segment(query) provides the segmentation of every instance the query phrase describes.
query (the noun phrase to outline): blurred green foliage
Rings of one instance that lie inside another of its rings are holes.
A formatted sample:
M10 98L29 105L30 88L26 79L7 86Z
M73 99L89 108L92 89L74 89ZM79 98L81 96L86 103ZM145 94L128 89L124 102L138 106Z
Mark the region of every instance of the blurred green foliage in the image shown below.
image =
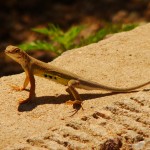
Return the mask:
M112 25L108 25L104 28L101 29L95 33L89 36L90 37L82 38L80 36L80 32L85 29L85 26L75 26L71 27L68 31L65 32L57 26L53 25L54 24L49 24L48 27L40 28L35 28L31 30L33 31L44 35L48 38L47 39L46 41L37 40L29 43L24 43L18 46L22 49L26 51L31 50L46 50L51 51L59 55L65 51L70 49L79 47L87 45L91 43L94 43L99 41L103 39L106 35L124 31L128 31L138 26L138 24L128 24Z

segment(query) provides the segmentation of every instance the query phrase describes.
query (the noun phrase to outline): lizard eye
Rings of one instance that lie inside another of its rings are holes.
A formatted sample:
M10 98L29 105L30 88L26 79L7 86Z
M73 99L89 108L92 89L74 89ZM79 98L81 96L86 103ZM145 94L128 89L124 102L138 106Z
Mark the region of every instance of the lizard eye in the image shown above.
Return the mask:
M20 50L21 49L17 48L13 51L16 53L20 51Z

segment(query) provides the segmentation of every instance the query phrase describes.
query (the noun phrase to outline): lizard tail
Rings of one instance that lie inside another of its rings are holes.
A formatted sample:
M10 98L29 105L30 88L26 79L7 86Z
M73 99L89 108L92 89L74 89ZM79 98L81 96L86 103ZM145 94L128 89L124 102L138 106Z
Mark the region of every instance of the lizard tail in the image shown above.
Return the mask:
M127 88L119 88L107 86L101 84L95 83L97 82L93 82L89 81L91 82L82 80L80 82L81 86L77 88L79 88L89 90L103 90L115 92L126 92L134 90L140 88L149 84L150 84L150 81L144 83L139 85Z

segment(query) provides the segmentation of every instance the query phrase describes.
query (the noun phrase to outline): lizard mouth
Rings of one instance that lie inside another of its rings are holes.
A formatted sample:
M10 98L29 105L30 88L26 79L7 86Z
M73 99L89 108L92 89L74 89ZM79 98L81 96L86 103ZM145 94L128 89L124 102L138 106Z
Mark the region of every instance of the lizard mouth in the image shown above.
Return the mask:
M10 54L10 52L5 52L5 54L9 56Z
M6 54L10 54L12 52L8 51L5 51Z

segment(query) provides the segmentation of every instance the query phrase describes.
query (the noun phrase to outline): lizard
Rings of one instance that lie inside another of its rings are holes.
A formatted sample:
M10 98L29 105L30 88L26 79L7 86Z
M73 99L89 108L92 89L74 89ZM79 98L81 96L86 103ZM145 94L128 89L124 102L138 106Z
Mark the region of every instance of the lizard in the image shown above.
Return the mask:
M127 88L122 88L112 87L104 85L91 81L89 81L73 73L66 70L60 69L60 68L50 64L43 62L32 57L18 47L10 45L6 47L5 52L6 54L21 65L25 72L26 76L24 83L22 87L13 87L17 90L22 91L20 90L25 90L28 84L30 83L30 89L28 98L24 100L20 100L19 102L20 104L25 103L32 101L35 97L36 96L35 91L35 80L34 75L42 77L46 79L48 79L61 84L65 86L67 86L66 90L72 97L73 95L74 100L70 100L66 102L66 103L74 105L75 104L81 105L83 100L81 98L76 89L76 88L80 89L91 90L104 90L114 92L128 92L142 87L145 86L150 83L150 81L144 83L137 86L135 86Z

